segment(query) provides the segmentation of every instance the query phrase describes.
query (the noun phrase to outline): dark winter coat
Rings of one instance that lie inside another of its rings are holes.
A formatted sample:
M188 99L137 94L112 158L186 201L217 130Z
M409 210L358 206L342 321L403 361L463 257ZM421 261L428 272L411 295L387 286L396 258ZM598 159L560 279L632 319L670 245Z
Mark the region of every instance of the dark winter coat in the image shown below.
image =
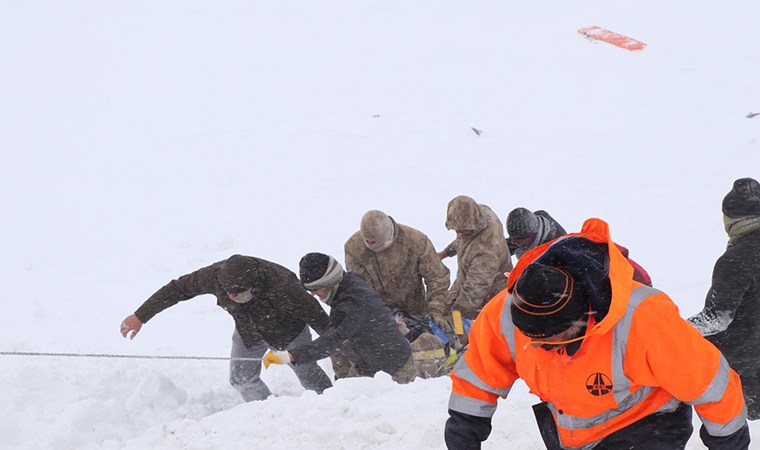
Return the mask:
M738 238L729 244L725 252L715 263L712 278L712 285L708 292L703 310L688 320L697 327L703 335L720 349L731 366L741 375L757 375L760 371L760 230L756 230Z
M248 303L238 304L229 299L221 283L219 275L224 260L173 280L156 292L135 311L135 315L144 323L160 312L182 301L206 294L215 295L218 305L224 309L233 317L237 330L248 348L261 338L271 347L282 350L300 333L307 324L318 333L323 332L328 324L329 318L317 300L312 297L304 290L295 274L283 266L262 259L235 255L237 259L242 259L251 267L250 274L256 280L252 289L254 296Z
M336 294L330 303L330 322L326 330L318 339L298 347L290 349L296 363L317 361L340 351L355 365L358 373L364 376L372 376L380 370L392 375L399 371L407 362L412 354L409 342L401 333L390 311L384 304L381 297L361 275L351 272L347 272L338 286Z

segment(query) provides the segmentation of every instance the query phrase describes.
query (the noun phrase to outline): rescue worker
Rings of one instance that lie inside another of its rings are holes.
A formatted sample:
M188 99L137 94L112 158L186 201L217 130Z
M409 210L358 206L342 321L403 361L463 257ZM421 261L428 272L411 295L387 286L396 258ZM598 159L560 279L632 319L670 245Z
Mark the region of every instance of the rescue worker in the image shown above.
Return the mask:
M729 238L726 250L715 263L712 278L712 284L707 294L703 310L688 320L711 342L721 350L732 367L741 377L745 401L747 405L749 421L760 419L760 344L760 280L758 276L760 272L760 183L752 178L743 178L735 181L731 190L723 199L722 206L725 228Z
M456 231L458 237L438 255L442 258L457 255L457 275L449 291L449 303L452 310L459 311L464 318L472 320L476 317L485 303L497 293L506 287L507 281L505 274L512 269L511 257L499 218L488 206L479 204L470 197L462 195L454 198L448 203L446 225L447 229Z
M548 242L566 234L565 229L554 219L546 211L540 210L533 212L523 207L519 207L512 210L508 215L506 220L507 238L508 245L511 253L519 259L524 253L544 243Z
M526 252L538 246L546 243L566 234L565 229L545 211L540 210L533 213L525 208L517 208L509 213L506 222L507 231L509 235L507 239L510 250L518 259ZM616 245L634 268L634 279L648 286L652 286L651 278L647 271L635 261L630 258L628 249L616 243Z
M291 346L312 341L309 326L318 333L324 332L330 320L318 302L302 290L296 274L282 266L259 258L237 255L233 256L173 280L153 294L131 315L121 323L121 332L124 337L134 338L143 325L160 312L180 302L205 294L215 295L218 306L224 309L233 317L235 324L232 341L230 368L230 384L241 393L245 401L264 400L272 393L260 377L261 359L268 348L283 350ZM294 371L304 388L320 393L333 385L326 373L315 362L294 367Z
M750 438L740 380L720 352L681 317L668 295L633 280L633 269L611 240L607 223L596 218L585 221L582 231L541 246L523 255L510 275L508 287L487 304L471 329L469 348L452 373L452 390L445 432L446 445L452 449L478 448L489 435L498 397L506 397L518 377L542 400L533 410L547 449L629 449L664 450L683 449L692 434L692 405L702 421L700 437L709 449L748 449Z
M290 364L297 368L303 364L312 364L340 350L351 362L347 377L373 376L380 371L390 374L394 381L403 384L413 381L417 374L408 341L401 333L389 309L384 305L380 296L361 275L351 272L344 272L343 268L333 257L320 253L309 253L302 258L299 264L302 287L330 306L330 321L326 330L316 340L281 350L270 351L264 357L265 368L272 364Z
M435 335L429 324L430 319L443 332L453 336L453 327L446 315L450 272L438 257L431 241L425 234L411 227L397 223L393 218L378 210L370 210L363 215L359 230L348 239L344 246L346 270L362 275L380 295L385 303L394 313L398 321L403 322L402 330L411 344L414 358L420 376L425 378L443 375L449 371L444 365L449 350L441 339ZM336 378L344 377L348 368L346 359L339 354L332 357Z

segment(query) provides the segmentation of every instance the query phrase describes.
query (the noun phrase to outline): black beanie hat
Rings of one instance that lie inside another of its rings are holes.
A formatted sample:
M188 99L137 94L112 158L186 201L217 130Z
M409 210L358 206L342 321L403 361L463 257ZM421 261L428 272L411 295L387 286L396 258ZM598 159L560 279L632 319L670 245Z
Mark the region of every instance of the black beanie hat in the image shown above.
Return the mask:
M506 222L506 226L509 237L518 239L535 236L537 234L539 225L536 216L528 209L520 207L513 210L509 213Z
M343 271L342 266L332 257L328 255L320 253L308 253L299 261L300 280L305 289L312 291L327 287L331 287L341 282Z
M754 179L750 178L742 178L735 181L732 189L725 197L722 203L722 211L725 216L732 218L740 218L745 217L760 216L760 183Z
M589 304L580 287L576 285L572 276L564 269L533 262L526 267L517 281L513 290L513 302L511 306L512 322L524 334L533 338L546 338L560 333L570 328L574 322L582 319L589 310Z

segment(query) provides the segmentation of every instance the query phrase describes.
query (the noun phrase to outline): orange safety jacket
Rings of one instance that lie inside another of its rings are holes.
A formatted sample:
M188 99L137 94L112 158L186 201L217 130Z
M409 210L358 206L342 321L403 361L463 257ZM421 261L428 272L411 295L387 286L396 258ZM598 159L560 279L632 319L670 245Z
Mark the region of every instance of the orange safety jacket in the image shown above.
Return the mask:
M563 349L549 351L531 345L531 340L513 325L511 315L512 287L525 267L543 253L553 242L548 243L525 253L509 276L508 288L496 295L485 307L471 327L469 348L452 373L452 391L448 407L452 410L479 417L493 417L499 397L506 398L514 382L521 377L532 392L547 403L557 425L561 445L568 449L590 448L603 438L651 414L673 411L683 402L694 406L708 433L717 437L730 435L746 425L746 413L740 380L720 352L679 315L678 309L666 294L632 280L633 269L611 240L607 223L599 219L588 219L580 232L568 235L582 237L597 243L607 243L612 297L609 312L600 322L589 321L585 337L578 351L571 357Z

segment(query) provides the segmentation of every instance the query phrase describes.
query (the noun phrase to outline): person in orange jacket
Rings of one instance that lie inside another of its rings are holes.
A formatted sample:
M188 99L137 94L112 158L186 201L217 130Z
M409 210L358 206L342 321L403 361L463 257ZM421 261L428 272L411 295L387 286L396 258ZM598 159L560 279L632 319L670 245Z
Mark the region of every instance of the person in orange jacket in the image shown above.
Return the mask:
M683 449L692 434L692 405L702 421L700 437L709 450L748 449L750 438L740 380L717 348L702 337L696 329L680 317L677 307L666 294L633 280L633 268L611 240L608 225L598 218L585 221L582 231L535 248L522 256L509 276L508 286L487 304L471 327L469 348L452 373L452 389L445 431L446 446L451 449L477 449L488 436L499 397L505 398L518 377L543 401L533 408L546 449L629 449L664 450Z

